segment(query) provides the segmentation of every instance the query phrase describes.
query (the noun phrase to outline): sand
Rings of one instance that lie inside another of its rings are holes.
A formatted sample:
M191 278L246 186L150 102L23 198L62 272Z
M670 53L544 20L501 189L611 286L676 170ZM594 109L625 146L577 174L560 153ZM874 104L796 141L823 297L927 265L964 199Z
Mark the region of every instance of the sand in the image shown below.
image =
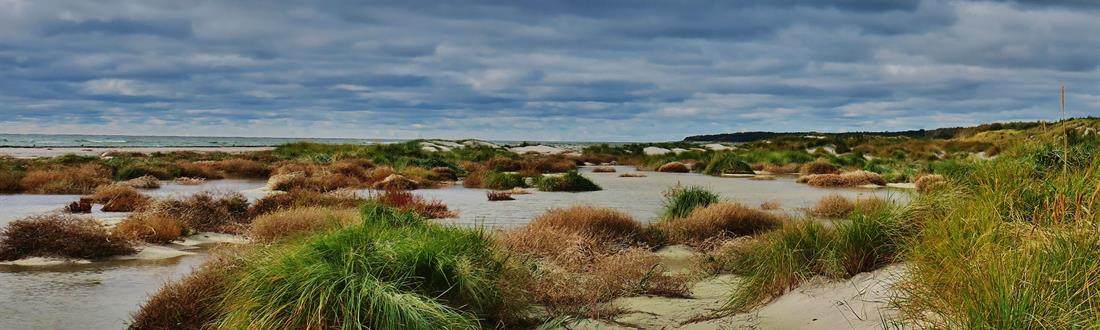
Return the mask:
M238 153L256 151L272 150L275 147L130 147L124 148L110 147L69 147L47 148L36 147L32 148L0 147L0 155L5 155L17 158L28 158L51 157L67 154L74 154L84 156L99 156L108 151L131 152L139 152L143 153L162 152L185 151Z
M894 325L891 320L897 314L889 307L888 302L893 292L890 288L905 274L904 265L896 264L876 271L859 274L850 279L842 281L830 281L820 278L815 278L764 306L751 312L718 318L708 319L721 309L739 278L732 275L724 275L704 279L693 286L691 299L646 296L615 299L612 303L627 310L613 321L583 320L570 325L570 329L876 329ZM686 251L681 246L657 254L682 257Z

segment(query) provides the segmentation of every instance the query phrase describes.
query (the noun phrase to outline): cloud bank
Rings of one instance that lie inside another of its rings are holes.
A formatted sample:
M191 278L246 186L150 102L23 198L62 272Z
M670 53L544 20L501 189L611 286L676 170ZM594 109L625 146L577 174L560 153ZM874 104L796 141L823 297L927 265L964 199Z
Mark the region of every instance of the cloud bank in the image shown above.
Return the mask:
M1100 115L1100 1L835 1L825 6L819 1L390 1L92 1L0 0L0 132L395 138L455 138L636 141L677 140L687 135L748 130L811 130L834 131L914 129L998 121L1058 118L1058 84L1067 84L1070 115Z

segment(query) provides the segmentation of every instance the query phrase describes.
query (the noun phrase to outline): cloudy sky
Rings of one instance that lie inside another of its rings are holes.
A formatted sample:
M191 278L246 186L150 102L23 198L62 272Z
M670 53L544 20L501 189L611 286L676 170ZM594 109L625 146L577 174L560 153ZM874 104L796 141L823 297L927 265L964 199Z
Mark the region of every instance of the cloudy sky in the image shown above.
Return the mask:
M0 0L0 133L62 133L394 138L453 138L641 141L678 140L687 135L750 130L892 130L964 125L996 121L1058 118L1057 85L1067 84L1070 115L1100 115L1100 1L1035 1L844 0L825 5L826 1L762 0L732 1L391 1L114 1Z

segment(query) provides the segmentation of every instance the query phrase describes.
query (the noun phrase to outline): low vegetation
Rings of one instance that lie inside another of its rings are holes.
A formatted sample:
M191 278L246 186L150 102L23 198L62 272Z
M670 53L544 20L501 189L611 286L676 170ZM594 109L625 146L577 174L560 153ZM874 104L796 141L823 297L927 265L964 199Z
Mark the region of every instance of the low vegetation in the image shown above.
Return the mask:
M134 215L127 218L120 222L112 229L112 233L116 236L135 241L141 241L156 244L165 244L179 239L187 234L186 230L179 220L163 215Z
M486 189L501 190L506 190L516 188L516 187L523 188L527 187L524 177L516 174L496 172L491 172L484 175L481 179L481 187Z
M147 205L152 199L144 195L131 186L122 184L107 185L99 186L92 195L87 198L87 200L97 203L103 204L102 211L107 212L132 212Z
M582 192L602 190L602 188L587 178L574 171L570 171L558 176L543 176L535 179L534 185L541 191L556 192Z
M306 206L281 210L261 215L253 220L247 235L258 241L270 242L285 238L301 236L323 231L332 230L345 227L359 222L359 215L357 210L353 208L333 208L317 206Z
M711 157L701 173L714 176L720 176L726 174L753 174L754 172L750 165L745 162L736 154L732 152L726 152Z
M654 229L662 234L669 244L685 244L698 247L719 239L725 239L762 233L780 227L784 221L778 216L762 211L750 208L740 203L728 202L718 202L703 207L695 208L688 216L667 219L654 225Z
M50 257L84 259L100 259L113 256L129 254L135 252L129 242L119 237L114 236L93 219L68 215L42 215L16 220L9 223L0 233L0 261L14 260L31 257Z
M487 199L490 201L507 201L514 200L511 192L495 191L487 191Z
M218 195L207 192L201 192L187 197L160 199L139 210L135 216L140 217L159 217L175 219L183 226L187 232L205 232L242 233L246 230L249 219L249 204L247 199L238 193L233 193Z
M677 186L667 190L664 194L664 200L663 211L660 218L665 220L685 217L695 210L695 209L708 206L719 201L719 196L712 192L701 187L695 186L691 186L685 187Z
M437 200L427 200L420 196L404 190L389 189L384 191L380 194L374 195L371 199L389 207L404 211L412 212L422 217L429 219L449 218L456 217L457 213L449 210L447 205Z

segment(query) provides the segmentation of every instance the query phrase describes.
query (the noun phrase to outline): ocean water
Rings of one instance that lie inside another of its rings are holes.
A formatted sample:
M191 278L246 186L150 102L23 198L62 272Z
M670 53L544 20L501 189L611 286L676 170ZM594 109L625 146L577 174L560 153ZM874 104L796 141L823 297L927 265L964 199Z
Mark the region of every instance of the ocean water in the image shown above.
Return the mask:
M292 138L270 137L164 136L104 135L46 134L8 134L0 133L0 147L41 148L96 147L124 148L129 147L264 147L302 141L330 144L372 144L402 142L409 139L364 139L342 138ZM622 142L609 142L591 141L575 142L553 141L526 141L532 144L542 144L558 146L567 145L587 145L603 143L617 144ZM525 141L495 140L489 141L499 145L517 145Z

